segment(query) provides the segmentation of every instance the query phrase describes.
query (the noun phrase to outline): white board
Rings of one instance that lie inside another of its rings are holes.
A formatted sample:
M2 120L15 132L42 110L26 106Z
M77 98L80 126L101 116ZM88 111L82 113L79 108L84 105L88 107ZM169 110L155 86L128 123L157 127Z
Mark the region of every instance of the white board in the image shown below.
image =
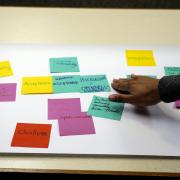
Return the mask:
M83 154L106 155L147 155L170 156L180 156L180 111L175 108L173 103L168 104L162 103L150 107L139 109L132 105L126 104L121 121L115 121L101 118L93 117L96 131L95 135L70 136L64 137L59 136L58 124L57 120L51 121L47 119L47 102L48 98L70 98L79 97L81 100L81 105L82 111L87 111L93 96L94 95L104 96L106 97L113 92L113 90L109 93L89 93L85 94L75 93L40 95L21 95L21 80L23 76L43 76L52 75L49 70L49 58L54 57L77 56L80 68L80 73L63 73L63 75L68 74L78 74L82 75L97 74L106 74L110 84L113 78L124 77L128 74L134 73L136 74L155 75L159 78L164 75L164 66L180 66L180 46L93 46L89 45L83 46L76 45L72 46L58 45L16 45L0 44L0 60L10 60L14 72L14 76L3 78L0 79L0 83L18 82L16 102L0 102L0 153L36 153L59 154ZM10 147L11 142L17 122L30 123L43 123L52 124L52 128L50 140L49 148L45 149L39 148L32 148ZM128 67L125 58L125 49L152 49L156 60L157 66L153 67Z

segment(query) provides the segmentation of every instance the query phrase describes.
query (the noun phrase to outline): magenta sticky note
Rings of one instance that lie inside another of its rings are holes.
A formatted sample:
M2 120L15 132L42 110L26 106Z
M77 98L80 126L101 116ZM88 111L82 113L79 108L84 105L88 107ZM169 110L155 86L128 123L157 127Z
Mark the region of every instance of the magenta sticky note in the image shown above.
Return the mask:
M65 114L69 113L76 112L81 112L81 109L80 98L69 98L67 99L48 99L48 119L58 119L59 117L62 113L67 113Z
M63 114L58 118L59 128L60 136L80 135L93 134L95 134L95 129L92 117L86 114L88 113L84 112L76 112L78 113Z
M176 104L176 108L180 108L180 100L178 100L174 103Z
M1 82L0 87L0 102L13 101L17 100L16 99L16 88L17 84L15 83L4 83L2 84Z

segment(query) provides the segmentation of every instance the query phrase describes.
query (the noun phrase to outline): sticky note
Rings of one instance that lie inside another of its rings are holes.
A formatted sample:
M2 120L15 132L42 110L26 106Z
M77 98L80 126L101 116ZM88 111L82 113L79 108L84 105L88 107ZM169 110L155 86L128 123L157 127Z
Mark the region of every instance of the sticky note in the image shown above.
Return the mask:
M56 73L61 72L59 73L70 72L79 72L79 66L78 64L77 57L65 57L61 58L51 58L49 59L50 65L50 72L52 73Z
M59 126L60 137L61 136L79 135L94 134L95 134L95 129L92 117L86 114L88 113L84 112L80 112L74 113L69 112L69 114L61 114L61 115L58 120Z
M169 67L165 66L164 69L165 70L165 74L166 76L175 75L180 75L180 67Z
M93 97L92 101L88 110L88 114L94 116L104 118L115 120L120 120L122 115L122 113L124 109L124 103L120 103L114 102L109 101L108 98L96 96L93 96Z
M140 75L138 76L143 76L150 77L156 79L158 77L154 75ZM127 79L131 79L131 75L127 75L127 77L126 75Z
M53 93L61 93L76 92L80 92L80 76L78 75L69 75L65 76L53 76Z
M108 81L106 77L106 75L86 75L84 76L80 76L80 92L83 93L100 92L108 92L110 91L110 87Z
M1 61L0 64L0 77L11 76L13 75L13 72L9 61Z
M15 101L16 99L16 85L17 87L16 83L2 83L4 84L0 84L0 102L11 101Z
M40 148L48 148L49 144L51 129L51 125L49 124L40 124L22 123L17 123L16 127L12 141L11 146L14 147L23 147Z
M175 102L176 108L180 108L180 100L178 100Z
M21 93L24 94L48 94L53 92L53 84L52 77L23 77L22 82L22 88Z
M154 58L153 51L151 50L126 50L126 57L128 66L156 66L156 63Z
M48 119L58 119L62 112L64 115L64 113L81 112L81 108L80 99L78 98L69 98L65 99L48 99Z

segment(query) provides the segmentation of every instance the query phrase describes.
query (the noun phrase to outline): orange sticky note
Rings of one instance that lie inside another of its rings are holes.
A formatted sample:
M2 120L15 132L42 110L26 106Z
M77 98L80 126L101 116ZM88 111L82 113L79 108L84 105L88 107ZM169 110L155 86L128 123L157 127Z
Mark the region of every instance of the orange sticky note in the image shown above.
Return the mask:
M51 129L51 124L39 124L21 123L17 123L14 135L12 141L11 146L16 147L24 147L41 148L48 148L49 144Z
M126 50L126 57L128 66L156 66L156 63L154 58L153 51L151 50Z

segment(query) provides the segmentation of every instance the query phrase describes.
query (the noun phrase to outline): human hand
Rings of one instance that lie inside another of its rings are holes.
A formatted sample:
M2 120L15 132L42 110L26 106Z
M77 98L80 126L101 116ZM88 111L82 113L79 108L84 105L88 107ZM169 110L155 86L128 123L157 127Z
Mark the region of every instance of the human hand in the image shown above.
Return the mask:
M131 75L131 79L114 79L111 85L112 87L113 88L119 92L118 94L113 94L109 96L109 100L112 101L129 103L134 105L141 106L147 106L156 104L160 102L161 101L160 98L158 90L159 79L156 79L144 76ZM123 93L123 91L125 92L127 93Z

